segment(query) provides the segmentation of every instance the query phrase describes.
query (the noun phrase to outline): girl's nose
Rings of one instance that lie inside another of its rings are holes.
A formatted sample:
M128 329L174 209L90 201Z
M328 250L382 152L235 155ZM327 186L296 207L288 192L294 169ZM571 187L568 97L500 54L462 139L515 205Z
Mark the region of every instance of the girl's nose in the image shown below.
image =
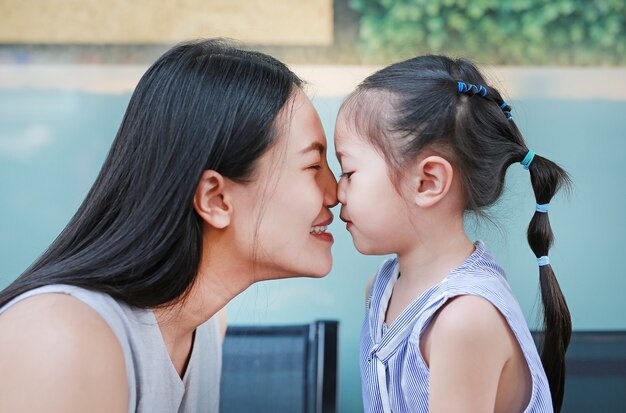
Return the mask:
M342 204L345 204L345 189L343 184L342 186L342 182L346 179L340 179L337 185L337 193L336 198L337 196L337 201Z

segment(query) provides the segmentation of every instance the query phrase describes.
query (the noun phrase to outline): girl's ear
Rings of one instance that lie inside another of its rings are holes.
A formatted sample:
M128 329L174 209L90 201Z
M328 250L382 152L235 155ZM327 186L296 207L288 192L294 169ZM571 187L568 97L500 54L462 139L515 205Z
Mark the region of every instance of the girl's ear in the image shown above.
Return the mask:
M205 170L202 175L198 183L194 196L194 209L205 222L215 228L222 229L226 227L230 224L233 210L231 198L227 191L225 178L217 172L212 170Z
M447 195L451 187L454 174L451 164L445 159L439 156L433 155L425 158L418 163L414 175L415 183L413 195L414 201L416 205L426 208L434 205Z

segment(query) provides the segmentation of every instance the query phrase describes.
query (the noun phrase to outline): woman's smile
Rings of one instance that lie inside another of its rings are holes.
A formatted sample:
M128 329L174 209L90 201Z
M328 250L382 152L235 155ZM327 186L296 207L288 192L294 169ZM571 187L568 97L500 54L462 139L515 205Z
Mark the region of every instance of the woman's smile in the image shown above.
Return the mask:
M321 240L327 242L333 243L334 241L333 235L329 232L327 232L327 228L333 220L332 216L325 221L315 225L311 227L310 234L316 238Z

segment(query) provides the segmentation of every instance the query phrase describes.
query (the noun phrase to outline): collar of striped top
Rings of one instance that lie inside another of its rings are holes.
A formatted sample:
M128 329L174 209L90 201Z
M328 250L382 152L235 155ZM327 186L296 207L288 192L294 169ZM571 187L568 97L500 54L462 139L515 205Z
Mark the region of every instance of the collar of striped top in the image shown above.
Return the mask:
M375 344L370 352L370 357L374 355L385 363L395 350L412 331L415 324L418 320L417 316L428 302L433 298L433 293L443 284L456 274L473 265L485 255L485 248L482 241L476 241L475 250L461 265L450 272L443 280L429 288L411 302L391 324L383 335L382 328L394 285L399 275L399 267L397 258L392 259L391 265L385 267L377 276L382 278L375 283L386 283L381 300L374 300L374 305L369 309L370 313L370 334Z

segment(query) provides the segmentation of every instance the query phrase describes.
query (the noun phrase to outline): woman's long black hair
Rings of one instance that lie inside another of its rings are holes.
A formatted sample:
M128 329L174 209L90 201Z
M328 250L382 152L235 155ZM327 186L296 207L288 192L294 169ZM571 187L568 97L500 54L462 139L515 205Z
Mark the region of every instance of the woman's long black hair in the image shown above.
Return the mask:
M488 84L475 65L466 60L431 55L414 58L388 66L367 78L344 103L342 110L352 111L355 129L378 148L390 165L396 184L400 179L404 167L415 159L418 153L426 148L437 151L444 156L459 170L465 191L466 210L478 212L495 203L502 194L507 168L524 160L529 150L511 115L511 107L504 102L499 92ZM541 265L539 271L544 321L544 330L541 358L550 386L554 408L558 412L562 406L565 376L565 355L571 335L571 322L569 310L551 265ZM548 204L557 191L570 183L568 174L554 162L537 155L529 165L530 178L537 204ZM554 239L547 212L535 212L528 228L527 238L530 246L537 258L547 256Z
M202 224L193 207L193 197L203 170L212 169L233 180L247 181L252 178L256 161L276 141L275 120L296 87L301 87L302 81L283 64L270 56L240 49L219 38L178 44L158 59L141 78L132 96L117 135L101 170L88 194L71 221L44 253L22 274L0 294L0 306L26 291L50 284L68 284L106 293L133 306L157 307L183 298L196 278L202 251Z

